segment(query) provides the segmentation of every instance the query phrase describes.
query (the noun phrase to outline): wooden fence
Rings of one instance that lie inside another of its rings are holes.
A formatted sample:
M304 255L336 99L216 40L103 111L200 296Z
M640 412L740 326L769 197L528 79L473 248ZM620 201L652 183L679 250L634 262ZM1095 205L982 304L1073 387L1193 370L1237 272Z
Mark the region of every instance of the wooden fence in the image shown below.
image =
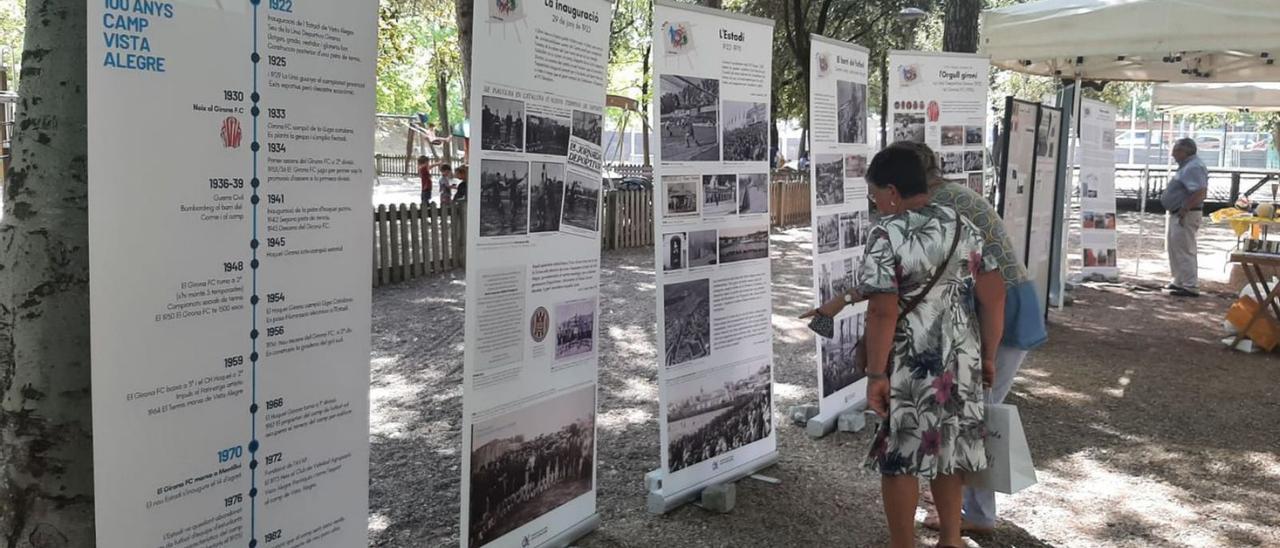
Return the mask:
M653 229L654 209L653 192L649 190L636 190L634 191L614 191L606 194L605 205L602 214L602 249L606 250L645 247L653 245Z
M771 202L770 206L771 226L778 228L788 228L798 226L809 226L811 211L811 187L807 180L792 182L779 181L775 179L771 184Z
M373 283L375 287L403 281L423 276L438 274L465 266L465 202L442 207L436 206L419 207L420 204L380 205L374 210L373 253Z

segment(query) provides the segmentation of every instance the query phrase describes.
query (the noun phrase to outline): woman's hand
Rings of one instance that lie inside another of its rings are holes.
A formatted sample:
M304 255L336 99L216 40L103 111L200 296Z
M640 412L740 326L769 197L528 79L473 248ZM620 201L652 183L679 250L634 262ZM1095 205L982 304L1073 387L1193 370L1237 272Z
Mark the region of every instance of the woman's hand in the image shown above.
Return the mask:
M982 361L982 377L985 388L990 389L993 387L996 373L995 359L988 359L984 358Z
M868 408L875 412L879 417L883 418L888 417L890 396L890 384L888 378L882 375L876 378L868 378L867 393Z
M824 303L820 307L811 310L799 316L800 320L812 317L819 314L833 319L846 305L843 292Z

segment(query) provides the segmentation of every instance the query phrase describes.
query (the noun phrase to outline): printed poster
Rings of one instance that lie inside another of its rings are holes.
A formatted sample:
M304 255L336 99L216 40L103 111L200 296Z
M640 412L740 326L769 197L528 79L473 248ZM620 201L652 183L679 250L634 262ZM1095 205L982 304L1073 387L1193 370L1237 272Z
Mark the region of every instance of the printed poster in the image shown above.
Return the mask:
M654 6L654 60L656 88L653 109L657 139L655 250L658 294L657 305L661 455L664 490L677 493L709 482L776 450L772 384L771 272L769 258L769 146L772 22L690 5L658 0Z
M461 525L461 544L465 547L527 547L574 540L559 537L586 533L596 521L596 438L599 299L602 135L611 4L602 0L558 0L554 3L489 0L476 3L471 89L472 139L468 212Z
M1038 104L1016 100L1011 97L1006 100L1006 151L1002 177L1001 212L1006 231L1021 261L1026 264L1028 234L1032 203L1033 181L1036 166L1037 124L1040 108ZM1050 215L1053 197L1050 195Z
M370 198L373 167L377 3L371 0L144 2L88 2L88 146L91 315L96 545L106 547L311 546L364 546L367 542L371 256Z
M1026 264L1029 275L1035 283L1042 306L1047 307L1050 265L1053 237L1054 196L1058 169L1059 144L1062 116L1061 110L1053 107L1041 106L1035 141L1035 171L1030 228L1027 233L1028 237ZM1111 220L1114 229L1114 211Z
M888 127L890 144L896 141L924 142L936 152L944 179L966 185L982 195L983 176L985 161L985 134L990 63L988 58L966 54L908 51L891 51L889 55Z
M865 175L869 160L867 108L868 53L864 47L812 35L810 114L811 118L811 179L814 183L811 200L813 244L813 278L815 307L847 291L854 285L854 273L861 260L871 227L867 186ZM845 308L834 319L834 338L817 337L820 414L827 416L838 414L865 399L865 372L854 367L854 351L865 326L866 302Z
M1114 187L1115 167L1115 109L1111 105L1095 100L1083 99L1081 108L1079 150L1080 167L1078 188L1081 206L1082 248L1083 270L1084 275L1099 274L1107 278L1118 278L1115 191Z

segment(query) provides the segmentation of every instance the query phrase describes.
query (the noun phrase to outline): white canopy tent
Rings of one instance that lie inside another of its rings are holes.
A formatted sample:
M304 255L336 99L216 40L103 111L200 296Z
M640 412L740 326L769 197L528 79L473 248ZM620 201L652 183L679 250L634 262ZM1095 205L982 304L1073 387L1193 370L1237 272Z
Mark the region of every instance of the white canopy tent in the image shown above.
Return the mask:
M1196 84L1158 84L1154 86L1153 102L1161 111L1178 114L1253 112L1280 112L1280 83L1232 83L1226 84L1198 83Z
M1274 62L1280 51L1280 3L1275 0L1044 0L984 12L981 52L991 56L993 66L1037 75L1104 80L1168 82L1245 82L1280 81L1280 65Z

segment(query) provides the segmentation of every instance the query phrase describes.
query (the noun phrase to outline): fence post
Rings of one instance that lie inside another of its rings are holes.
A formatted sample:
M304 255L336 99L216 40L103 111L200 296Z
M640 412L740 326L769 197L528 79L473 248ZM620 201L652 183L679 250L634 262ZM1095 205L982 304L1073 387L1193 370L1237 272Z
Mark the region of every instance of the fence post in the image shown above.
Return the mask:
M388 231L387 213L387 209L385 205L378 205L377 218L380 250L379 257L379 277L381 281L381 285L386 285L390 283L390 243Z
M1228 206L1233 206L1239 198L1241 181L1241 173L1237 172L1231 172L1231 183L1230 196Z
M403 282L403 277L402 266L403 262L402 255L402 242L400 230L401 211L404 207L403 203L399 205L393 204L389 207L390 239L391 269L391 282Z
M373 230L371 231L372 241L371 249L372 267L371 277L373 287L380 287L379 268L379 244L378 221L378 214L376 209L373 209L372 221L373 223Z
M610 194L611 209L614 211L614 222L612 238L612 249L620 249L620 236L623 216L620 210L619 197L619 192L615 191Z
M409 255L410 271L411 277L415 278L423 275L424 273L421 257L422 253L421 244L421 207L415 203L411 203L409 207L409 221L408 226L411 246Z

